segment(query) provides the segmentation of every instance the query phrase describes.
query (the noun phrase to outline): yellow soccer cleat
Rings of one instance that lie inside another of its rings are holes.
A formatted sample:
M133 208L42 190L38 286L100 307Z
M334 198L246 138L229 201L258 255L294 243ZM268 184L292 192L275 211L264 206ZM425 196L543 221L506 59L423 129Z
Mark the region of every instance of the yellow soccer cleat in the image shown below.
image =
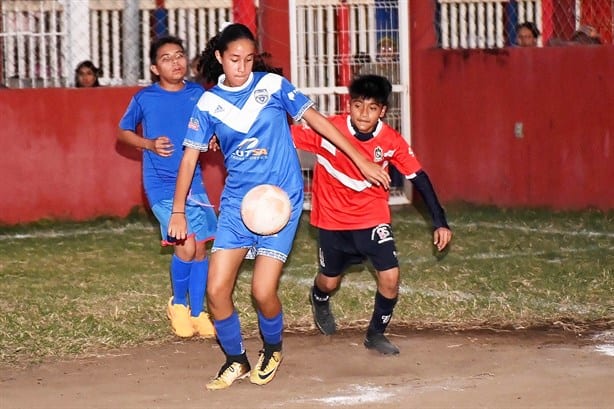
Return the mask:
M268 383L273 379L282 360L282 355L281 351L270 351L262 350L260 353L257 365L252 371L250 375L250 382L259 385L264 385Z
M190 319L190 311L188 307L184 305L172 303L173 297L170 297L167 307L167 316L171 322L171 324L173 331L178 337L187 338L192 337L195 332L192 322Z
M250 372L250 367L248 363L241 363L236 361L234 362L226 362L220 370L216 378L207 383L205 387L209 390L218 390L228 388L237 380L242 379L248 376Z
M208 314L203 311L196 317L190 317L191 322L195 333L202 337L207 338L215 338L216 334L214 326Z

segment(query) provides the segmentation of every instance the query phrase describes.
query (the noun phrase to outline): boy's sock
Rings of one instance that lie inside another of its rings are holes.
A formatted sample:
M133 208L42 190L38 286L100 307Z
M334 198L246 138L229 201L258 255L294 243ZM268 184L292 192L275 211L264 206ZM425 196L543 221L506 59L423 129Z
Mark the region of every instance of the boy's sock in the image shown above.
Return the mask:
M226 355L235 356L242 355L245 351L242 338L239 317L236 311L234 311L228 318L221 320L214 320L214 324L219 342L223 349Z
M187 262L182 260L173 253L170 266L170 272L171 284L173 292L173 304L177 304L188 305L187 295L188 293L189 282L191 266L192 262Z
M192 262L189 277L189 301L192 317L198 317L200 313L204 310L205 295L208 272L208 259Z
M398 299L398 297L391 299L385 297L377 291L375 296L374 311L369 325L368 332L384 333L391 319L393 311Z
M327 302L330 298L330 293L325 292L319 289L314 279L314 285L313 283L312 289L313 299L318 302Z
M260 331L263 338L263 341L267 344L277 344L281 343L282 338L283 326L283 312L281 312L273 318L266 318L259 310L257 313Z

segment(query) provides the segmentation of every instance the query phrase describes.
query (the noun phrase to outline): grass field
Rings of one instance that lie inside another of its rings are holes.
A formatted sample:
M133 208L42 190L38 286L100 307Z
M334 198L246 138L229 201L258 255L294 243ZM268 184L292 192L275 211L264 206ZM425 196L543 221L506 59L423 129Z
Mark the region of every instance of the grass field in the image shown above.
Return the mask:
M614 214L594 211L574 212L553 212L545 210L512 210L456 205L446 209L455 235L449 250L437 255L431 244L430 228L422 213L410 205L393 213L393 226L400 257L402 274L401 294L392 325L416 328L460 329L479 328L507 329L550 326L558 326L572 331L614 327ZM108 349L140 344L165 342L172 339L164 308L170 294L168 271L170 252L160 248L157 224L149 217L137 214L124 220L103 219L85 223L43 222L31 225L0 227L0 359L4 364L22 366L45 360L92 354ZM309 226L306 212L280 286L287 331L302 331L314 329L307 294L317 267L314 229ZM371 313L375 282L367 266L358 266L346 275L340 291L333 297L333 307L340 327L365 327ZM255 334L256 320L249 295L251 262L245 262L235 293L235 301L247 334Z

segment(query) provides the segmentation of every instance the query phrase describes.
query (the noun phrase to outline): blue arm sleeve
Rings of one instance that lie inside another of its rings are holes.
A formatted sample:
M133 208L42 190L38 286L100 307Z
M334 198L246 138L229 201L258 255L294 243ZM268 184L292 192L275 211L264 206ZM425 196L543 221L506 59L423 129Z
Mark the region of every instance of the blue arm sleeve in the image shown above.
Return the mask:
M416 176L410 179L413 185L420 193L427 207L432 219L434 228L435 229L442 227L449 228L443 208L441 206L427 173L421 170L416 173Z

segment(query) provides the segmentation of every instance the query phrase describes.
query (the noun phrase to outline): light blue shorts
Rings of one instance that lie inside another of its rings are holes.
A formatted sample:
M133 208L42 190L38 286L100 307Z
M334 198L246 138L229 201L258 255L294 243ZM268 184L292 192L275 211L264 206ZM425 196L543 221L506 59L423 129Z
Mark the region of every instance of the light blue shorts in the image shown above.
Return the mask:
M188 237L194 236L197 242L212 240L215 235L217 224L217 218L214 210L206 194L191 195L190 193L185 208L188 233ZM173 245L172 239L168 237L168 226L172 209L173 199L169 200L162 200L152 206L152 212L160 224L160 231L162 239L162 246Z
M242 220L240 213L240 203L224 203L221 207L218 223L218 227L212 248L212 252L223 249L231 249L244 248L249 250L246 258L250 259L262 255L277 259L285 263L293 245L293 241L300 222L302 210L302 196L301 199L294 203L289 221L285 227L279 232L273 235L265 236L259 235L252 232L246 227Z

